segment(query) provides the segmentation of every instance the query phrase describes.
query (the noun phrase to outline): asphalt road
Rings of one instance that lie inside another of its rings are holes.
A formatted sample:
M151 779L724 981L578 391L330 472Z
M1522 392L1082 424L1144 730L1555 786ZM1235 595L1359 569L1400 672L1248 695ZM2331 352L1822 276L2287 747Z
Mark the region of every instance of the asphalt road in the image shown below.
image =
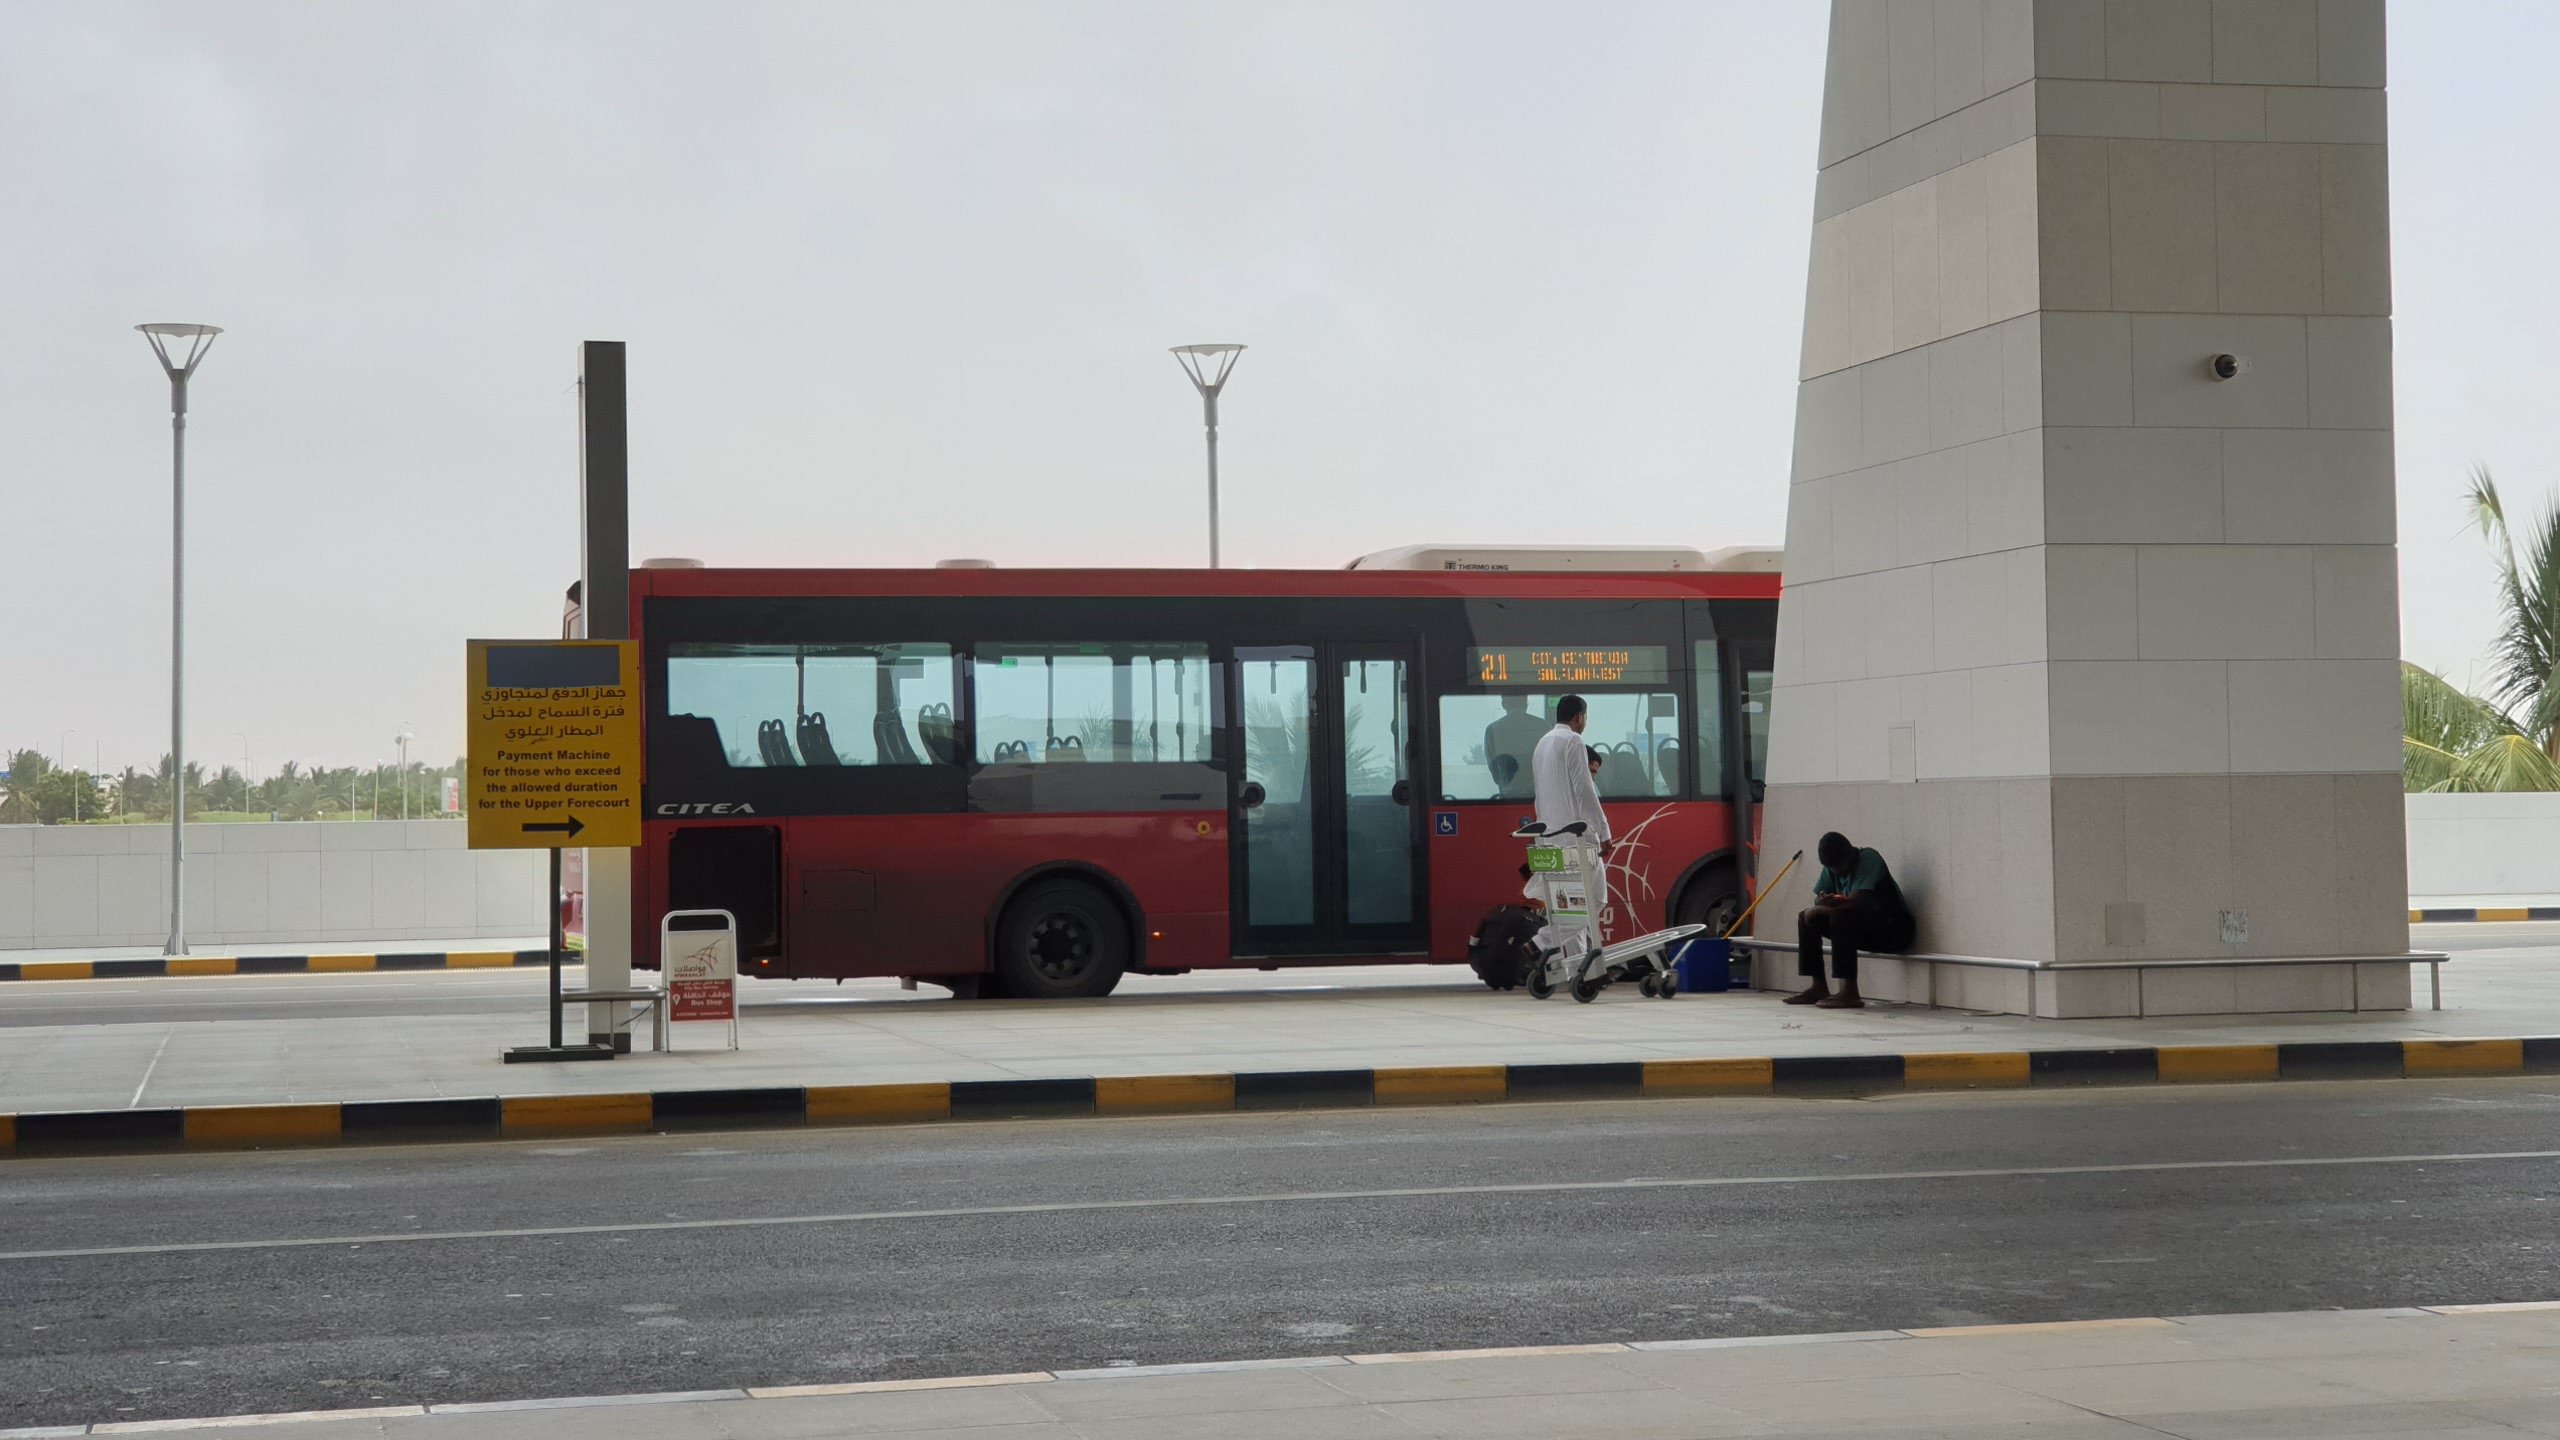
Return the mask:
M1874 1101L1711 1100L1103 1120L275 1153L6 1162L0 1172L0 1427L407 1402L445 1402L1362 1351L2560 1297L2560 1082L2531 1079L1898 1096Z
M446 971L17 983L0 986L0 1027L158 1023L174 1020L312 1019L396 1015L539 1014L546 976L537 968L498 971ZM1474 991L1479 984L1462 965L1201 972L1178 977L1130 977L1117 993L1125 995L1199 995L1221 990L1349 986L1363 988L1428 987ZM892 980L833 982L751 980L742 991L746 1009L944 1001L948 992L930 987L905 993ZM2560 923L2416 926L2415 947L2467 955L2560 959ZM583 967L571 968L568 983L583 984Z

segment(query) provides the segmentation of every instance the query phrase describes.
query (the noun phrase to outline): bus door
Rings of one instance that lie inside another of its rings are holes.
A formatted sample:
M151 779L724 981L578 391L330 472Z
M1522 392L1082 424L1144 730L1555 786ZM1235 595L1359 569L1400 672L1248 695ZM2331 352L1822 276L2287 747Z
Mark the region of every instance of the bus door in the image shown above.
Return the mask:
M1234 675L1242 764L1231 801L1233 954L1304 957L1416 953L1428 948L1423 889L1423 815L1413 790L1417 666L1411 645L1366 642L1237 648Z

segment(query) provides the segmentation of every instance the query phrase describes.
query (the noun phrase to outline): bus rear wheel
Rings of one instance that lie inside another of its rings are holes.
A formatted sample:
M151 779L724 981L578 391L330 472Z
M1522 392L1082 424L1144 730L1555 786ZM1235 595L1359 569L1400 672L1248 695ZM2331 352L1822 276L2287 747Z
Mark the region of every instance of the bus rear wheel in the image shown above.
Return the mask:
M1719 863L1703 871L1686 886L1672 918L1673 925L1704 924L1710 936L1720 936L1739 918L1746 904L1738 874L1730 865Z
M1130 956L1130 930L1116 903L1093 886L1075 881L1063 880L1036 883L1009 903L997 927L994 969L1008 996L1030 999L1098 997L1112 992L1125 970Z

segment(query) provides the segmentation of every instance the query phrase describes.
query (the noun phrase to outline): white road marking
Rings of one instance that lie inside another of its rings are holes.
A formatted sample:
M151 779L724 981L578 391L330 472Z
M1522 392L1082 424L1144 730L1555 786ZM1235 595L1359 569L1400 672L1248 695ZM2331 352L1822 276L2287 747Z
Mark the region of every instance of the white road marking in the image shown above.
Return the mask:
M904 1221L1448 1197L1894 1183L2400 1165L2465 1164L2560 1160L2560 1150L2276 1158L1944 1170L1546 1182L1070 1201L753 1217L732 1217L475 1230L296 1237L69 1248L0 1252L0 1262L343 1246L633 1235L647 1233L867 1224Z
M138 1107L143 1094L174 1034L174 1030L165 1032L128 1105L128 1109Z

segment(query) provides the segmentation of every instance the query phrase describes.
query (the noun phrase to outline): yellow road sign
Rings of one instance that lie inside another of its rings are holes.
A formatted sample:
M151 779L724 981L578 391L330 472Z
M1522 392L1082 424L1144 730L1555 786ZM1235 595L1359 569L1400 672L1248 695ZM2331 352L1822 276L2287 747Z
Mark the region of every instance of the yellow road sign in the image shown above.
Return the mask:
M464 799L470 848L628 848L640 844L642 759L636 644L628 641L472 641L468 642L468 757Z

